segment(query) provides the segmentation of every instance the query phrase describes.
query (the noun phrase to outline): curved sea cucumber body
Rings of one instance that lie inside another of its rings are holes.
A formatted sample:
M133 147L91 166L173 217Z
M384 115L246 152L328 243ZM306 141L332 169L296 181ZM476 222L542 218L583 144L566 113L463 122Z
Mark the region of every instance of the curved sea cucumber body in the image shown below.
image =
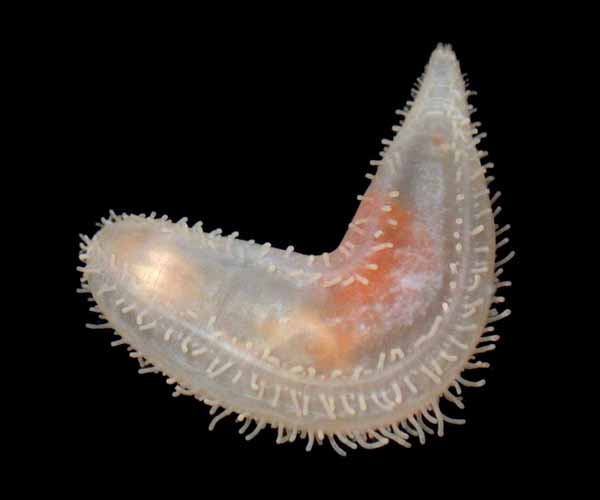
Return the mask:
M337 251L313 257L237 239L235 234L203 233L201 222L192 228L163 218L112 214L94 238L83 238L83 291L91 292L108 327L116 330L142 364L141 372L163 372L178 394L192 395L219 410L212 424L235 411L245 431L256 421L248 440L267 425L278 429L277 442L293 441L298 436L308 438L307 449L327 439L338 453L346 454L342 447L378 447L392 440L409 447L409 434L423 441L430 422L443 435L444 422L461 423L442 414L439 403L443 397L461 407L460 385L481 385L461 378L463 370L487 366L472 359L474 355L493 349L495 336L482 337L488 322L508 315L489 308L500 284L495 269L496 229L478 141L476 125L471 124L468 97L456 58L449 47L439 46L433 53L411 108L401 112L406 120L374 165L378 168Z

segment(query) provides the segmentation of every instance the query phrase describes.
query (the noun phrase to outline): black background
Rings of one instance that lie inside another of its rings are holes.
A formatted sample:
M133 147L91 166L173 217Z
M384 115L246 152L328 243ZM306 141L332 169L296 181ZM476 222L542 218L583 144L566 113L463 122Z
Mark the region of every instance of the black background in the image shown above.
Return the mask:
M64 214L49 226L57 254L52 267L60 273L52 297L64 318L52 342L57 356L49 372L59 375L61 385L51 394L52 448L62 453L57 465L105 485L125 469L132 478L189 482L201 488L215 464L256 488L285 477L371 485L417 479L426 485L444 469L457 481L496 474L525 475L530 463L546 459L547 437L543 419L535 419L541 408L539 373L535 367L542 338L533 318L542 305L533 287L549 257L540 256L541 230L536 222L542 180L535 165L536 140L531 136L531 123L538 119L539 76L550 69L543 58L535 57L542 45L537 39L493 42L482 32L468 38L371 35L357 27L334 32L321 25L288 32L286 27L204 36L201 28L185 30L155 25L133 30L84 25L53 33L52 44L39 46L39 78L45 82L35 96L40 118L35 124L49 133L41 147L56 166L39 177L40 211ZM191 398L173 398L162 376L137 374L137 364L122 347L110 348L111 335L83 327L94 317L84 296L78 294L78 233L94 234L96 222L111 209L117 212L166 214L172 219L204 220L204 228L240 232L240 237L283 247L292 244L301 253L319 253L336 248L368 182L364 176L398 118L393 111L403 107L438 40L452 44L477 96L470 100L479 109L474 117L488 134L482 145L495 165L493 188L502 190L500 224L512 224L510 249L516 250L517 258L505 267L505 277L516 285L505 292L513 315L497 325L502 338L495 351L484 356L493 366L484 373L486 388L465 390L466 411L453 411L453 416L467 418L465 427L447 427L447 435L407 450L391 445L377 451L358 450L342 460L326 445L305 453L302 442L275 446L273 430L264 431L247 444L228 418L208 433L208 408Z

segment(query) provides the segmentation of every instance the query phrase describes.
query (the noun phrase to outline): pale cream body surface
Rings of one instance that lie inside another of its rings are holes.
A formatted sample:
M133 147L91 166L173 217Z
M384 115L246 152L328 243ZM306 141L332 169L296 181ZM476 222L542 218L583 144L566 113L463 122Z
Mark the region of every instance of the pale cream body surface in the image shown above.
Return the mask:
M307 449L327 439L338 453L359 446L374 448L392 441L408 447L411 434L423 442L427 431L443 435L444 422L461 423L443 414L439 401L445 398L461 408L461 386L483 384L462 378L463 371L487 366L473 357L494 347L489 323L510 314L491 307L497 289L510 283L497 280L496 235L505 231L496 227L486 177L487 166L481 167L477 126L471 123L468 96L455 55L448 46L439 46L433 53L410 108L403 112L405 120L376 163L377 170L341 245L331 254L311 256L236 239L236 233L226 236L162 218L112 214L93 238L83 238L83 291L91 293L97 303L96 311L108 322L101 326L114 329L142 365L141 372L164 372L177 394L192 395L210 405L217 421L235 412L248 439L267 426L277 429L277 443L307 438Z

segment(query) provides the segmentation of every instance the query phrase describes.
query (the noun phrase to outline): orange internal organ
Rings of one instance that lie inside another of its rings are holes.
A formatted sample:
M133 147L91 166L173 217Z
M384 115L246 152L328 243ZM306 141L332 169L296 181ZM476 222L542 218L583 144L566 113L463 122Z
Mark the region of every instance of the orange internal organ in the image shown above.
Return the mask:
M320 330L320 343L312 342L307 348L318 369L343 369L352 365L363 348L371 346L377 339L373 332L383 330L383 323L387 315L393 314L398 303L414 300L419 290L398 286L398 272L407 269L416 273L432 268L431 244L425 231L416 227L411 212L396 201L382 194L370 194L360 207L353 221L367 220L365 227L375 227L375 232L361 234L356 231L348 231L342 243L350 242L354 247L353 255L342 268L344 277L357 276L369 279L367 285L357 279L345 286L341 284L328 288L325 308L327 317L336 319L329 328ZM392 247L373 251L378 245L392 243ZM384 205L390 207L389 211L381 210ZM376 223L372 226L373 217Z
M352 261L352 266L347 269L347 275L356 274L366 277L369 281L367 286L356 280L348 286L340 286L332 288L330 294L333 301L340 307L349 311L355 310L358 306L370 303L384 298L391 285L391 271L398 266L399 262L395 250L402 247L415 246L416 238L411 222L411 214L406 210L402 209L398 203L392 200L386 204L392 208L390 212L383 213L376 202L363 203L357 214L355 220L367 219L373 217L378 218L377 230L384 232L378 239L372 235L359 235L351 232L347 233L342 244L349 241L356 246L364 246L368 254L368 249L384 243L391 243L393 247L375 252L369 256ZM373 270L367 269L367 263L378 267ZM396 221L394 227L385 221Z

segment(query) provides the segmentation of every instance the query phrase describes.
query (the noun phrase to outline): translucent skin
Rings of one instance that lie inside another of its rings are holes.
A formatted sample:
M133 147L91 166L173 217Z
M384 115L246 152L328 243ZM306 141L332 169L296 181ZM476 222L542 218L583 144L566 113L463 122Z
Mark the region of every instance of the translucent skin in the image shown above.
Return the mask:
M198 226L190 230L185 224L134 216L112 217L89 243L85 252L87 285L111 326L148 362L171 378L180 391L258 421L258 427L266 424L319 441L325 436L367 446L404 436L394 425L420 418L429 409L437 415L438 430L443 423L437 403L472 358L488 318L489 306L495 291L495 230L485 179L473 135L464 85L454 53L445 46L433 52L418 94L402 128L383 153L377 171L340 246L335 252L315 257L203 232Z

